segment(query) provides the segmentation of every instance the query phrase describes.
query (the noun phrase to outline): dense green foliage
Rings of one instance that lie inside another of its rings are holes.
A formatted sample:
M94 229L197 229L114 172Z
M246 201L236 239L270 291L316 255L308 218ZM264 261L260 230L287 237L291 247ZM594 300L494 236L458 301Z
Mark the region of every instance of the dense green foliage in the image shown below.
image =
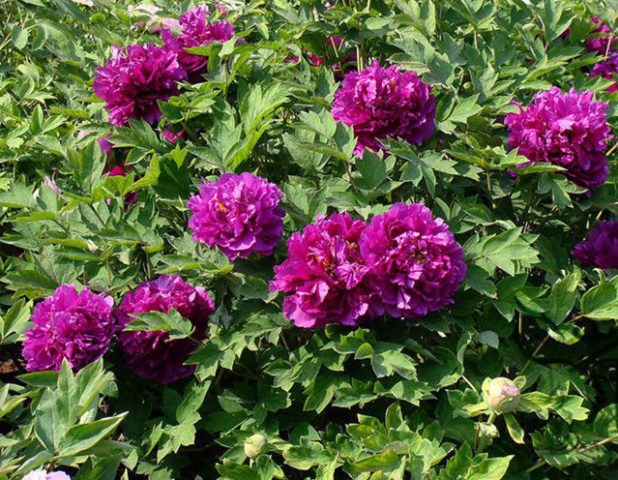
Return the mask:
M162 105L163 121L186 130L187 139L171 145L143 120L124 128L110 127L102 101L91 91L95 69L109 59L110 45L161 41L128 12L129 0L0 0L0 207L2 284L0 334L0 479L19 479L30 470L52 464L79 479L229 479L314 478L472 480L613 479L618 459L617 357L618 275L577 265L569 251L600 218L609 219L618 211L616 154L609 154L611 173L605 185L588 197L548 164L537 164L508 175L523 159L507 149L503 115L515 110L512 101L528 102L536 92L553 86L591 90L610 104L608 119L615 124L617 96L604 90L613 81L587 77L587 69L599 59L583 47L582 40L590 35L592 14L616 26L618 10L577 0L442 0L336 1L331 9L311 0L250 1L227 4L237 33L233 41L200 48L210 58L207 78ZM452 307L412 322L385 317L355 329L334 325L320 331L296 329L281 313L281 296L267 290L274 266L287 255L283 240L272 258L252 258L231 263L220 252L192 242L185 203L202 177L212 180L225 171L251 171L278 184L284 193L285 238L324 213L348 211L365 220L397 201L421 201L446 221L465 250L469 273ZM124 292L162 273L176 273L211 292L217 308L210 321L209 334L190 360L198 366L194 378L163 387L136 380L113 349L101 360L74 375L71 371L24 373L19 347L34 304L63 283L78 283L120 299ZM419 147L389 140L390 155L353 156L353 130L332 120L329 107L338 85L328 65L315 67L307 60L307 51L325 56L328 36L340 35L365 66L373 59L415 70L432 87L438 103L436 136ZM524 393L515 411L498 415L482 402L482 381L499 376L515 379ZM132 167L127 177L102 175L106 160L95 141L111 131L116 154ZM156 0L166 16L175 17L193 5L187 1ZM63 192L58 196L42 180L51 176ZM125 195L137 192L138 202L125 206Z

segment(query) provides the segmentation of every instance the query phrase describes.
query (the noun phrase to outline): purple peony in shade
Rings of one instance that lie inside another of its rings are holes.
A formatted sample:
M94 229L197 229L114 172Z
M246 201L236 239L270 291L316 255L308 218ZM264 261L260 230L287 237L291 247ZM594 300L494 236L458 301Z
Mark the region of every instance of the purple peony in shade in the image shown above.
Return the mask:
M593 37L585 40L585 45L588 50L596 52L601 55L605 55L607 52L612 50L617 39L609 36L612 31L613 30L598 17L592 17L591 22L598 26L592 33Z
M124 125L131 119L138 119L142 118L152 125L160 120L161 112L156 101L165 101L179 93L177 82L185 79L185 72L179 65L176 53L166 48L156 46L152 44L145 45L130 45L124 48L112 47L112 58L102 67L98 68L93 87L95 94L104 100L109 113L109 119L112 124L120 126Z
M398 203L392 206L388 212L374 217L362 234L359 242L360 252L366 264L371 270L368 280L376 292L379 304L376 308L394 317L417 318L436 311L453 302L453 296L463 282L467 269L462 248L457 242L445 222L440 218L433 218L430 210L420 203L410 204Z
M333 118L353 127L357 142L355 153L361 155L366 147L374 151L385 148L380 141L390 137L400 137L411 143L419 144L433 136L435 129L436 102L429 85L423 83L413 71L401 72L397 66L383 68L376 60L372 65L359 72L350 72L346 74L341 87L336 93L332 109Z
M507 115L504 122L509 131L508 140L510 148L518 148L519 154L525 156L531 163L540 162L547 162L566 168L564 174L577 185L592 189L600 186L605 182L609 172L605 152L608 140L611 136L606 117L607 103L593 101L593 92L578 93L574 88L565 93L555 86L550 89L536 94L532 102L525 108L520 107L519 113L511 113Z
M601 268L602 269L618 269L618 220L602 221L597 223L595 227L591 229L586 240L576 245L573 249L572 253L583 265Z
M590 72L590 76L593 77L600 76L607 79L613 79L614 75L618 75L618 51L612 51L605 60L600 61L594 65ZM607 91L611 93L612 92L618 91L618 84L615 82L607 88Z
M317 224L307 225L301 233L294 233L287 242L289 258L275 268L275 277L270 286L271 291L279 291L292 294L284 299L283 310L286 317L294 322L296 326L306 328L322 328L328 323L340 323L344 325L356 326L374 314L372 307L372 293L364 280L368 270L360 256L358 243L366 225L365 221L353 219L348 213L318 218Z
M103 356L108 349L114 330L114 320L112 315L113 301L111 297L93 293L85 287L78 291L74 285L66 284L57 288L54 293L35 306L30 320L34 325L26 331L22 355L27 360L27 371L59 370L65 358L75 372Z
M218 181L204 183L200 188L199 194L188 200L188 208L193 212L188 225L193 231L193 237L196 242L201 242L213 247L217 247L232 260L239 258L246 258L253 253L267 256L272 254L282 235L284 211L279 207L282 194L278 186L263 179L246 172L239 175L229 173L221 175Z
M62 471L48 472L42 469L36 469L38 470L33 470L23 477L22 480L71 480L70 476L63 472Z
M163 275L155 280L142 283L134 290L125 295L120 305L114 310L119 330L132 320L131 315L155 311L166 313L171 309L175 309L179 314L190 321L195 329L192 338L170 339L167 331L124 331L118 335L118 344L128 367L142 379L163 384L168 384L193 374L195 367L183 365L197 346L194 340L202 340L206 337L208 318L214 310L214 303L202 287L193 287L176 275L171 276Z
M211 44L217 42L222 43L231 39L234 34L234 27L229 21L222 21L208 22L209 12L204 7L198 6L180 16L179 21L181 28L181 32L177 37L167 28L161 33L165 46L177 54L180 65L187 73L188 79L194 83L199 81L208 64L208 57L192 54L185 51L186 48L196 47Z

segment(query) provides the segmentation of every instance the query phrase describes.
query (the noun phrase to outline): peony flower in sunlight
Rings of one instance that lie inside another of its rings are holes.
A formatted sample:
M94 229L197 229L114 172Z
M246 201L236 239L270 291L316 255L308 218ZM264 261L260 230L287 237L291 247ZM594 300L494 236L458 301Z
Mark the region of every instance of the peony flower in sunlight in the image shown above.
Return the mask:
M536 94L532 102L526 108L520 107L519 113L511 113L507 115L504 122L509 131L508 140L510 148L518 148L519 154L525 156L531 163L540 162L547 162L566 168L564 174L577 185L591 189L601 186L606 180L609 172L605 152L608 140L611 136L606 116L607 103L593 101L593 92L578 93L574 88L565 93L555 86L550 89Z
M70 476L65 473L61 471L48 472L42 469L38 469L30 472L21 479L24 480L71 480Z
M579 260L583 265L595 267L603 269L618 269L618 220L600 221L589 231L587 239L574 247L572 251L573 256Z
M614 45L617 40L616 37L610 36L612 29L599 18L597 17L592 17L590 21L598 27L592 32L592 37L585 40L585 45L588 50L596 52L601 55L604 55L613 49Z
M612 51L606 59L599 62L594 65L590 72L590 77L594 77L599 76L606 79L613 79L615 75L618 75L618 51ZM611 93L612 92L618 91L618 84L615 82L607 88L607 91Z
M430 209L419 203L411 204L397 203L386 213L373 217L370 223L361 235L359 246L361 255L365 263L371 270L368 280L373 289L377 292L378 310L383 311L394 317L416 318L439 310L453 302L453 297L463 282L467 269L462 248L457 242L445 222L440 218L433 218Z
M75 372L104 355L110 344L114 329L114 321L112 315L113 301L111 297L93 293L87 287L78 291L75 285L65 284L57 288L53 294L37 304L34 308L31 318L32 326L25 333L22 353L27 362L27 371L59 370L65 358Z
M410 71L402 72L396 65L385 69L377 61L360 72L353 71L346 74L341 87L336 93L332 109L333 118L353 127L357 142L355 153L361 155L366 147L374 151L385 148L380 141L390 137L400 137L411 143L419 144L433 136L435 129L436 102L429 85L423 83L415 73Z
M362 260L359 250L359 240L366 227L365 221L353 219L347 212L319 218L315 224L305 226L301 233L294 233L287 242L289 258L275 268L275 277L270 286L271 291L279 291L291 294L284 299L283 310L286 317L294 322L296 326L306 328L322 328L328 323L340 323L346 325L357 326L374 314L372 306L372 293L365 281L365 277L369 270Z
M163 275L152 281L143 282L134 290L125 294L119 306L115 310L118 328L121 329L132 320L131 315L155 311L166 313L171 309L175 309L181 316L191 321L194 328L192 338L170 339L168 331L122 331L118 337L118 344L127 366L143 380L152 381L162 384L168 384L193 374L195 367L184 364L196 347L196 342L206 338L208 318L214 310L213 301L202 287L194 287L188 284L178 275Z
M161 119L161 112L158 106L157 101L166 101L172 96L178 95L179 91L177 83L185 78L185 72L179 65L176 53L166 48L156 46L152 44L144 45L130 45L124 48L112 47L112 58L102 67L98 67L93 87L95 94L104 100L109 113L109 119L112 124L120 126L124 125L131 119L143 119L153 125Z
M239 175L229 173L221 175L218 181L204 183L200 188L199 193L190 199L187 206L193 212L188 225L193 231L193 240L218 248L231 260L246 258L253 253L267 256L272 254L282 235L284 211L279 207L282 193L276 185L246 172Z
M520 390L512 380L504 377L498 377L485 380L482 386L483 398L488 406L497 412L502 413L509 413L515 410L521 401Z
M202 74L206 71L208 63L208 57L189 53L184 49L207 45L217 42L222 43L231 39L234 34L234 26L227 21L208 22L209 12L205 7L197 6L180 16L179 20L181 33L175 36L172 31L168 29L163 30L162 37L167 48L176 53L180 66L186 71L189 81L195 83L200 81Z

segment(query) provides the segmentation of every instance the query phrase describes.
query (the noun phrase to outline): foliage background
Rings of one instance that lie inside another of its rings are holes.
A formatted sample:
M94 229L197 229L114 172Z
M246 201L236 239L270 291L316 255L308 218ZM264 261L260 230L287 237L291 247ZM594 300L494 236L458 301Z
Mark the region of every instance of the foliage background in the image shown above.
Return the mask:
M0 479L20 478L32 468L52 464L81 479L122 479L421 478L442 480L547 479L616 479L618 416L616 384L618 275L579 268L568 252L600 218L611 219L617 210L616 154L608 155L612 173L605 185L588 198L548 165L534 164L514 178L508 172L522 159L506 148L503 116L514 109L512 99L527 103L535 92L553 86L591 90L610 104L609 120L616 124L616 95L604 92L611 80L589 79L586 72L599 58L582 48L594 13L616 26L617 5L568 0L339 1L330 9L315 1L258 1L227 3L237 34L233 41L202 49L211 59L206 80L162 105L164 121L186 129L189 139L172 146L143 121L112 130L91 86L95 68L108 60L110 45L160 40L134 24L127 1L13 0L1 2L0 131L1 294ZM295 329L281 316L281 298L267 291L273 266L285 257L284 241L273 258L229 262L219 252L194 245L187 230L186 201L202 177L211 179L226 171L252 171L277 183L285 193L286 236L315 220L316 214L348 210L366 219L397 201L422 201L448 223L465 249L470 271L453 307L415 322L384 318L355 330L334 326L318 332ZM119 297L140 282L163 273L179 273L190 282L206 286L216 299L217 311L211 319L209 337L192 357L198 371L193 379L164 388L140 382L124 369L115 352L74 376L71 372L23 374L19 343L34 302L50 294L59 284L77 282ZM310 66L306 51L325 55L327 37L339 34L366 65L373 58L416 70L434 89L438 103L438 134L420 147L390 142L390 156L352 157L353 132L332 120L328 108L338 85L329 68ZM497 376L518 377L526 393L517 412L497 417L479 406L482 380ZM112 131L116 156L125 157L133 172L126 177L102 176L105 160L95 140ZM257 432L269 441L255 459L246 459L242 444ZM172 18L191 7L190 2L156 1ZM51 176L62 190L60 198L41 182ZM139 202L125 209L124 196L136 191ZM292 56L303 57L298 65L285 60Z

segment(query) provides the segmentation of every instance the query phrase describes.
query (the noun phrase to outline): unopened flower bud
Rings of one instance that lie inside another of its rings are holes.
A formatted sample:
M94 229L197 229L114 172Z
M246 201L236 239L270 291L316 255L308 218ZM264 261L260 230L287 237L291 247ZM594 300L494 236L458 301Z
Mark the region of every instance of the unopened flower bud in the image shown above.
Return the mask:
M244 443L244 451L245 455L249 458L254 458L260 454L263 447L266 443L266 438L261 434L254 434L246 439Z
M504 377L498 377L491 380L486 380L482 387L484 399L489 407L500 413L509 413L516 409L520 402L520 390L512 380Z

